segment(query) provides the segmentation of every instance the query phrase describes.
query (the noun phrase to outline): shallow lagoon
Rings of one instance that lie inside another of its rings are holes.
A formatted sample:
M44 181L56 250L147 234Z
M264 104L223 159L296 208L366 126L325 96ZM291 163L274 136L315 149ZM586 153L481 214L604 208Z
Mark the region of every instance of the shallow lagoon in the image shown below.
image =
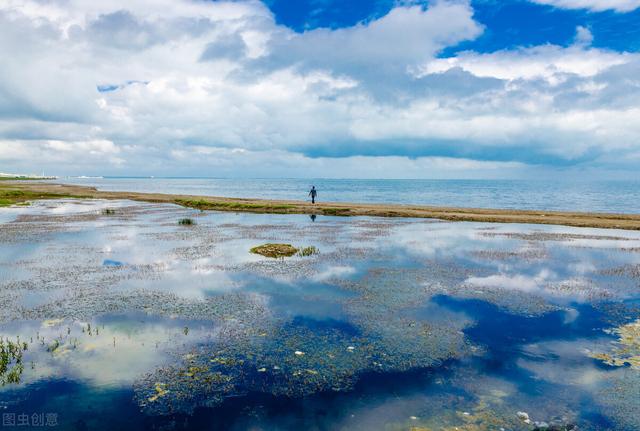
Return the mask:
M640 307L640 232L550 226L455 223L425 220L264 215L203 212L173 206L116 201L52 201L0 210L0 336L22 350L8 355L0 389L0 409L7 414L55 413L60 429L295 429L472 430L493 429L530 430L547 424L558 429L640 429L639 311ZM320 254L275 260L249 253L249 248L269 242L318 247ZM184 216L193 218L195 226L177 225Z

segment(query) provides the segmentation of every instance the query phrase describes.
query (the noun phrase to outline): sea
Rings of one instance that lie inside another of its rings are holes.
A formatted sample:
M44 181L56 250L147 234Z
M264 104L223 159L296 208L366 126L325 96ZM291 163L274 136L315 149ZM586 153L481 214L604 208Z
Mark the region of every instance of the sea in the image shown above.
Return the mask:
M455 207L573 211L588 212L640 213L640 181L608 181L504 180L351 179L267 179L263 178L241 179L217 178L64 177L53 181L63 183L93 186L106 191L126 191L269 199L307 200L310 187L314 184L318 190L318 201L324 202L382 203L416 205L450 206Z

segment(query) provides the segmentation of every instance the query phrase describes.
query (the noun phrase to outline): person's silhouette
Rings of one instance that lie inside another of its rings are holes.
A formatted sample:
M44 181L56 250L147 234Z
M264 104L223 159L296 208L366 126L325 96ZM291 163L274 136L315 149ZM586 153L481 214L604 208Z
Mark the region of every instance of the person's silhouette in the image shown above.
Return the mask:
M312 200L312 204L315 204L315 200L317 196L317 191L315 187L316 186L312 186L311 190L309 192L309 196L311 196Z

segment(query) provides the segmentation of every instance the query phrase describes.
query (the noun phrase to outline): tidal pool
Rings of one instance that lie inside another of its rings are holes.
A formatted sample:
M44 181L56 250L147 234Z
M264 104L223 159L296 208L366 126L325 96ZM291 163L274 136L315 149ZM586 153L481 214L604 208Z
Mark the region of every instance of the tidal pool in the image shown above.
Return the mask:
M640 429L640 232L510 224L455 223L426 220L201 212L174 206L121 201L63 200L36 202L29 207L0 208L0 410L5 426L48 424L62 429L204 429L431 430ZM319 253L274 259L250 253L251 248L267 243L290 244L296 248L315 247ZM178 224L188 217L194 224Z

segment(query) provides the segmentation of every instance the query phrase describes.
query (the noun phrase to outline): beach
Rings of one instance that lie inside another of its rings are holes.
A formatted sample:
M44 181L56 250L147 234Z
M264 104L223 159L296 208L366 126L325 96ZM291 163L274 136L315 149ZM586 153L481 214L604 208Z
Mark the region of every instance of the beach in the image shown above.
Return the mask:
M91 187L76 185L34 182L35 181L5 181L0 184L0 195L13 192L12 199L16 202L42 198L60 198L67 197L101 199L127 199L137 201L164 203L172 203L197 209L208 210L273 214L310 214L336 216L407 217L420 218L430 218L453 221L466 221L500 223L520 223L543 224L615 229L640 230L640 214L618 214L574 212L471 208L455 208L403 205L334 202L320 202L314 205L309 202L288 200L249 199L192 195L112 191L101 191Z

